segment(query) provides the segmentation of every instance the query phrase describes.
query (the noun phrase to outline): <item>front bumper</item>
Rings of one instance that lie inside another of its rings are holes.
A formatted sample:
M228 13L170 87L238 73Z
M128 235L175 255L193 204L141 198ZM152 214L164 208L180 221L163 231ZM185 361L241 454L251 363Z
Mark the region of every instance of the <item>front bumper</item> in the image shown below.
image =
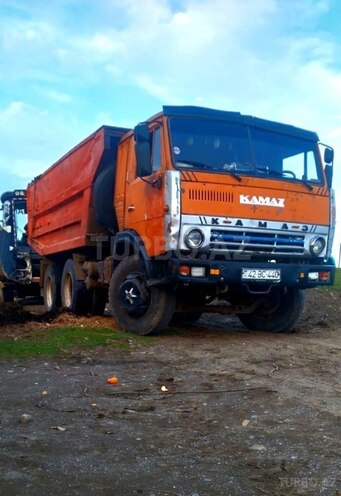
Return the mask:
M198 284L248 286L264 286L295 287L303 289L319 286L329 286L334 284L335 274L335 265L330 259L325 263L314 264L312 263L281 263L261 262L239 261L211 261L196 259L187 259L171 258L168 262L166 270L166 277L171 282L193 283ZM279 281L272 281L256 280L248 281L242 280L242 269L267 270L280 270L281 277ZM200 277L190 275L192 267L203 267L204 276ZM183 275L183 267L189 267L189 275Z

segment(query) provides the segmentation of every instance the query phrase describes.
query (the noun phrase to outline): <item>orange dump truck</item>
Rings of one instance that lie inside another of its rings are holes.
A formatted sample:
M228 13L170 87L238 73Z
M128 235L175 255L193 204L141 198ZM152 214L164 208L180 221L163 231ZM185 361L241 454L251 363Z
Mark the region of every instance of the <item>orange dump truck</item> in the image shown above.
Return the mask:
M116 321L123 329L145 335L165 327L174 315L186 321L194 321L204 312L235 313L248 329L283 332L292 330L302 312L305 288L334 284L335 265L331 256L335 209L332 189L333 149L319 143L316 133L291 126L230 112L194 107L165 106L161 113L138 125L132 130L106 126L100 128L63 157L29 185L27 195L29 245L41 256L40 281L46 309L52 311L61 306L75 313L102 313L107 302Z

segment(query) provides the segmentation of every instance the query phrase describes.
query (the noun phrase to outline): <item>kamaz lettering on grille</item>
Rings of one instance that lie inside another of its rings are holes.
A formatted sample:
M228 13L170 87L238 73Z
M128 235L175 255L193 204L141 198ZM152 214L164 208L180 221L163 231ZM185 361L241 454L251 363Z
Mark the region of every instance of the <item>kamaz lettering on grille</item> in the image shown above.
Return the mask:
M240 195L240 203L243 204L255 205L262 206L279 207L283 208L285 205L285 199L283 198L268 197L244 195L242 195L244 194Z

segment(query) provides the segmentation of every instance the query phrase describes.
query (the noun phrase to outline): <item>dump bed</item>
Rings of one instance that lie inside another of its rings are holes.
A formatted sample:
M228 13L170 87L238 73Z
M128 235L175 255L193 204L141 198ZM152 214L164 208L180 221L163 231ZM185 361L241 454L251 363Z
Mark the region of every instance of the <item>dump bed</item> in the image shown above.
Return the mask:
M65 251L83 248L94 244L93 234L111 232L115 230L115 217L113 207L113 195L117 149L119 141L128 129L107 126L103 126L75 147L29 185L27 193L28 227L28 242L41 255L52 255ZM96 198L100 205L96 212Z

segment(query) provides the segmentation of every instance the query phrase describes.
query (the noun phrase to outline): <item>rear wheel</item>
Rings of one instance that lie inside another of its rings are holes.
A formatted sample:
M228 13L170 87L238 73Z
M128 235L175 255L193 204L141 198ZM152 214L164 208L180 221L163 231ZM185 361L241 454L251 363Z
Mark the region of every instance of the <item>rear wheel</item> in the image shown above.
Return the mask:
M303 290L292 288L274 289L269 295L268 299L257 308L253 313L247 314L239 314L238 316L241 322L250 330L264 331L276 333L292 332L300 317L304 307L305 295Z
M87 303L86 293L86 289L83 281L79 281L76 277L76 273L73 260L69 258L65 263L62 275L61 284L61 299L62 307L67 310L75 314L85 314L89 309Z
M176 298L175 293L164 287L148 287L139 260L135 257L130 256L121 262L114 271L111 281L109 291L109 300L110 310L118 325L125 330L140 335L145 335L157 332L167 326L174 312L176 304Z
M61 269L57 264L47 266L44 277L43 296L45 308L46 312L57 312L61 304L60 292L61 282Z

